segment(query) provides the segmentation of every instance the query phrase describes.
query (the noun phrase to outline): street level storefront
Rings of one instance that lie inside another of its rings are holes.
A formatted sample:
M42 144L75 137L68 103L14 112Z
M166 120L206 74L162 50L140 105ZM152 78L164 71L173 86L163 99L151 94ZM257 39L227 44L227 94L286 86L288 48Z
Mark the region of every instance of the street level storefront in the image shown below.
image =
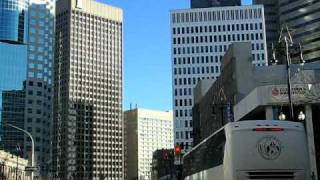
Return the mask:
M320 161L320 90L320 84L310 80L303 84L301 82L297 84L293 83L291 87L291 93L293 105L293 119L289 119L288 88L287 84L277 85L269 85L257 87L243 99L239 103L234 106L234 116L236 121L256 119L281 119L280 114L285 120L303 121L306 127L311 165L312 171L316 177L319 173Z
M0 179L3 180L28 180L31 178L30 177L26 175L25 168L27 166L28 162L27 160L1 150L0 153Z

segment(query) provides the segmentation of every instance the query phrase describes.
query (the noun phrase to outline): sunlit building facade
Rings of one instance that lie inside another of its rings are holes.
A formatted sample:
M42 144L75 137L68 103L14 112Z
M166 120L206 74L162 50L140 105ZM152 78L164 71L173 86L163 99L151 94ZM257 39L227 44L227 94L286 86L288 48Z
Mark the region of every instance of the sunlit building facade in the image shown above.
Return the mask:
M125 161L126 179L131 180L152 180L152 166L151 168L153 154L156 150L163 149L169 149L173 147L173 120L172 111L164 112L166 111L160 111L144 109L139 108L137 109L129 110L124 112L125 130Z
M121 9L90 0L59 0L56 4L56 25L55 48L54 79L53 136L53 165L54 177L61 179L124 179L123 170L123 138L122 93L122 77L123 55L122 23L123 13Z

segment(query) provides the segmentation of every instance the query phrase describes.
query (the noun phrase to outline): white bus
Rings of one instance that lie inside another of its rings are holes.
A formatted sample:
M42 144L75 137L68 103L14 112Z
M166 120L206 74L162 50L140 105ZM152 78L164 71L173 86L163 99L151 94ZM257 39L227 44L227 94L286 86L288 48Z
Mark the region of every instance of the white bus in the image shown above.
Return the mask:
M248 180L252 179L259 180L268 180L272 179L283 180L311 180L306 135L304 127L302 123L286 121L258 120L251 121L242 121L229 123L194 147L191 151L185 154L183 158L183 175L185 180Z

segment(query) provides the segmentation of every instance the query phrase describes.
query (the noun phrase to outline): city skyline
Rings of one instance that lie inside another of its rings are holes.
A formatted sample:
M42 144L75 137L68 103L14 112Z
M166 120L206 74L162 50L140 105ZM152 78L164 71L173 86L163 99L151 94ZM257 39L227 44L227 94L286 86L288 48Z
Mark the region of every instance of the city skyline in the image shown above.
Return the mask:
M18 180L27 175L29 180L62 179L89 179L150 180L163 169L162 178L193 179L232 179L237 172L240 178L257 176L251 172L267 172L264 177L283 177L282 174L272 174L286 169L299 170L285 173L303 179L316 179L320 173L320 134L320 126L317 120L320 116L320 84L319 23L317 9L320 5L320 1L314 0L314 4L301 0L273 0L223 0L164 0L157 3L144 0L139 0L132 4L123 0L4 0L0 6L0 135L0 177L11 176ZM16 156L17 165L15 173L11 172L13 165L8 164L6 152ZM277 157L266 156L266 152L276 144ZM18 168L19 156L25 158L28 164L21 164L21 173ZM291 132L294 123L297 132ZM294 143L289 139L298 139ZM16 32L9 33L10 28Z
M155 5L153 2L145 0L140 0L133 3L123 0L97 0L100 2L106 3L117 7L121 7L124 11L124 90L124 110L130 110L130 103L133 109L137 104L138 108L146 108L162 110L168 110L172 109L172 91L170 45L170 11L176 9L183 9L190 8L190 0L166 0L158 2L157 8L151 8ZM242 5L247 5L253 2L250 0L242 0ZM140 7L144 5L144 9ZM157 97L153 95L157 93ZM136 28L138 27L145 27L143 28ZM158 45L155 47L151 46Z

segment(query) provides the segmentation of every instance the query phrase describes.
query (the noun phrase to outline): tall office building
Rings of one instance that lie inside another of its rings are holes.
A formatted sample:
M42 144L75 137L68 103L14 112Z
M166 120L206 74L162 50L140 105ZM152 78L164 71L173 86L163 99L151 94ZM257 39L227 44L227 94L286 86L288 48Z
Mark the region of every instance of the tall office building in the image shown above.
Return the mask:
M241 4L241 0L191 0L191 8L206 8L213 7L230 6L240 6Z
M121 9L110 6L90 0L59 0L56 4L56 27L55 50L54 77L54 102L53 117L54 121L53 128L53 169L57 178L64 179L70 178L85 179L123 179L123 141L122 88L123 43L122 36L123 31L122 26L123 13Z
M320 60L320 50L319 46L320 40L320 25L318 20L320 16L319 10L320 2L312 0L313 1L298 0L294 1L286 0L255 0L254 3L257 4L263 4L265 7L265 16L266 22L267 40L268 44L277 43L280 35L281 28L286 28L287 25L291 32L294 43L301 43L305 60L311 62Z
M137 109L129 110L124 112L125 130L125 161L126 179L131 180L151 180L151 174L152 170L151 168L153 153L154 152L159 149L168 149L173 147L173 118L171 110L167 112L143 109Z
M29 21L28 48L26 80L25 110L24 123L25 129L31 133L35 141L35 164L40 167L40 172L34 175L41 177L43 179L49 179L48 175L50 163L51 138L52 114L52 92L53 84L52 86L54 47L54 28L55 0L30 0L29 11ZM30 159L31 159L31 143L28 137L25 135L24 150L24 157Z
M301 43L303 48L303 52L305 60L309 61L320 61L320 45L319 47L320 39L320 25L319 21L320 15L319 9L320 5L319 1L312 0L312 1L299 0L295 1L283 0L279 0L279 21L281 25L288 25L289 28L292 29L292 36L295 43Z
M263 66L267 63L267 58L264 17L264 9L262 5L254 5L252 6L238 6L220 7L200 9L193 9L175 10L171 12L172 53L172 62L173 98L175 142L184 145L184 150L191 149L193 140L192 131L192 120L193 94L193 89L200 79L216 79L220 74L221 59L231 43L236 42L251 42L252 46L252 59L250 59L254 65Z
M28 20L28 10L29 0L1 0L0 3L0 42L15 43L17 43L22 44L27 42Z
M2 94L2 107L3 107L1 115L1 119L2 123L9 124L13 125L22 129L24 129L24 120L25 98L25 91L23 90L13 90L9 91L3 91ZM2 141L4 150L13 154L16 154L20 156L22 155L21 149L23 152L24 146L24 133L18 130L12 128L8 126L4 126L3 129L3 136Z

